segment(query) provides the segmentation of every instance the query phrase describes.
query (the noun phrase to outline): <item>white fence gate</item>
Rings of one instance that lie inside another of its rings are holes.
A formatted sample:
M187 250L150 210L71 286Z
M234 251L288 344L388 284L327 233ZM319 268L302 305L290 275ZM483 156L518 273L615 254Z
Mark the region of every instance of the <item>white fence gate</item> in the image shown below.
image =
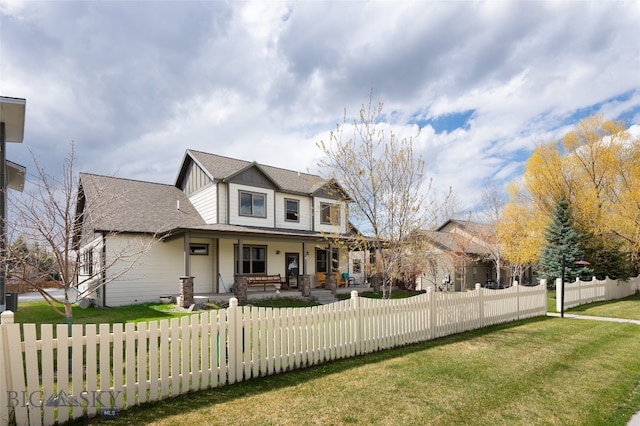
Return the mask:
M0 327L0 367L4 371L0 381L0 426L14 422L20 425L48 425L84 416L95 416L107 410L116 410L193 391L215 387L329 361L423 341L492 325L546 314L546 286L524 287L516 285L504 290L483 289L478 283L474 291L459 293L428 292L408 299L380 300L361 298L354 290L349 300L317 307L276 309L238 306L236 299L231 299L229 309L210 311L174 319L137 323L72 325L70 334L67 325L14 324L12 311L3 312Z

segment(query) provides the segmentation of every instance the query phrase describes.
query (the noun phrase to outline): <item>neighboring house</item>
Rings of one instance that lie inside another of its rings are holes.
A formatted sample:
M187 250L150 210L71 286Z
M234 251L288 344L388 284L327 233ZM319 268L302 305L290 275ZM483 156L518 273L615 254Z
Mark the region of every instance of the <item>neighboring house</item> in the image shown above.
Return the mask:
M187 149L174 185L162 184L81 173L77 212L84 219L82 229L76 239L81 263L79 280L90 278L93 285L107 282L103 289L99 287L91 296L100 306L112 306L158 300L161 295L178 293L180 277L194 277L194 293L229 293L237 275L280 274L290 288L297 288L299 277L309 275L312 287L316 286L316 272L347 272L359 282L364 281L363 255L348 253L346 246L331 243L336 240L349 241L348 202L349 198L335 182L327 182L318 176ZM132 252L137 244L153 242L133 264L128 264L125 256L122 262L114 262L117 253ZM108 214L92 210L106 194L118 194L109 203Z
M431 249L426 257L426 269L417 281L417 289L425 289L430 286L439 289L448 289L458 291L465 289L474 289L477 282L483 285L492 282L496 282L497 277L494 259L490 245L490 238L492 231L490 225L467 221L449 220L434 231L422 231L422 235L426 240ZM499 286L509 286L511 279L508 270L502 268Z

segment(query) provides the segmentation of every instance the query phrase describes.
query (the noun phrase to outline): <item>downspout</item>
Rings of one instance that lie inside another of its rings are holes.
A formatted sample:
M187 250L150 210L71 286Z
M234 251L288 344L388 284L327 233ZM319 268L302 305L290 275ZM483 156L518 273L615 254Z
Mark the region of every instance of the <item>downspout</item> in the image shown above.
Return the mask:
M102 267L101 288L100 286L101 292L102 306L106 308L106 283L107 279L106 264L107 266L106 259L106 232L102 231L102 250L101 257Z
M312 227L312 231L316 232L315 211L316 213L315 204L315 198L312 194L312 204L311 213Z
M220 239L216 237L215 242L215 264L216 272L217 272L215 280L216 280L216 286L215 291L216 293L220 293L220 281L221 277L220 272L220 254L219 256L220 250ZM225 291L226 293L226 288Z
M303 258L302 267L303 265L302 275L307 275L307 247L306 242L303 242L302 245L302 254Z
M0 122L0 163L2 167L0 171L0 255L1 260L0 267L0 308L4 311L6 307L6 293L7 265L6 260L7 256L6 235L6 220L7 216L6 195L7 190L6 177L6 169L5 165L6 159L6 131L4 122Z
M226 187L227 193L226 202L227 206L226 213L226 224L230 224L230 183L226 182Z
M243 266L243 239L238 239L238 252L237 261L238 259L237 268L237 274L240 275L244 275Z

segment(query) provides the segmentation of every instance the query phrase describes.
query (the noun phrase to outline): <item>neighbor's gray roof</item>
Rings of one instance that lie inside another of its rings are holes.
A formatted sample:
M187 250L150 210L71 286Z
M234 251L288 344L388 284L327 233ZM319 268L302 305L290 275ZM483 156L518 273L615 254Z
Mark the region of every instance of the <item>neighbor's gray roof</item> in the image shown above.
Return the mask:
M494 227L488 224L476 222L461 220L453 219L448 220L442 225L435 230L437 231L441 231L450 224L466 230L471 233L478 236L487 236L492 235L494 231Z
M252 166L257 166L278 186L284 191L288 192L306 194L312 194L326 184L325 180L319 176L256 163L188 149L186 154L195 160L210 176L213 180L223 181Z
M86 198L84 209L89 211L91 222L87 225L95 231L139 232L148 233L161 233L180 227L187 227L204 225L204 221L183 192L174 186L170 185L104 176L84 173L80 173L80 186Z
M471 254L477 254L486 256L490 255L490 251L485 246L469 241L461 235L455 233L438 231L422 231L421 233L438 246L447 251L455 253L465 252Z

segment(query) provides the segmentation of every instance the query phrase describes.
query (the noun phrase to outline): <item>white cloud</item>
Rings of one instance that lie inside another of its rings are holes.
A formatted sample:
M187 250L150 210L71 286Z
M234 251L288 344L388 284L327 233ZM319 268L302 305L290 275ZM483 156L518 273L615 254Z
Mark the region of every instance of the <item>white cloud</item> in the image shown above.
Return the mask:
M453 187L465 209L474 206L486 181L506 182L517 177L534 144L558 138L588 111L601 112L612 118L622 117L640 126L640 28L640 5L636 2L358 2L309 1L259 2L9 2L0 2L0 95L27 98L25 144L10 147L9 158L29 166L28 147L54 169L65 155L70 141L76 141L79 170L172 183L185 149L192 148L293 169L315 170L320 153L315 144L342 120L344 107L353 118L373 87L375 101L383 101L392 127L400 135L413 135L410 117L434 118L446 114L474 111L467 127L440 134L427 125L416 144L427 164L427 174L439 188Z

